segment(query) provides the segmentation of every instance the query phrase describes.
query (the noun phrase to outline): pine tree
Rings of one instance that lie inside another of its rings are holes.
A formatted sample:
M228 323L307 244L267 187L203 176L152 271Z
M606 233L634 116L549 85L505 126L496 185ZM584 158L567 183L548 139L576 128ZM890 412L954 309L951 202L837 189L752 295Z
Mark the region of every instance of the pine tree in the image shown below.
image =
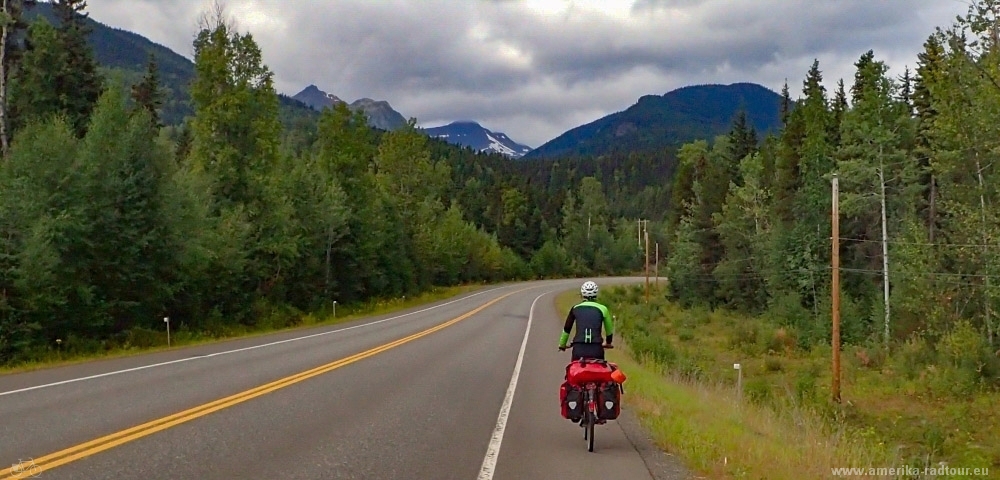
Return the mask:
M50 117L64 112L64 105L58 72L63 68L65 54L60 47L57 30L42 17L32 23L28 29L26 40L26 49L19 68L11 77L9 96L10 131L11 137L32 121L43 121Z
M928 232L928 241L934 244L936 231L940 228L937 210L937 180L930 165L931 147L930 131L938 114L931 91L932 85L940 81L944 70L945 53L941 38L937 35L930 35L924 44L924 51L918 54L918 63L913 91L913 103L917 120L917 132L915 150L921 175L918 183L923 186L922 194L927 208L921 212Z
M154 125L158 128L163 126L160 116L159 110L163 103L163 93L160 87L158 65L154 54L150 53L149 59L147 67L147 71L141 82L133 86L131 94L133 99L138 105L142 109L149 113Z
M904 219L913 217L916 210L912 197L907 197L905 187L912 183L904 166L907 153L901 148L902 137L900 130L903 113L896 98L896 85L887 75L887 66L881 61L876 61L870 51L859 59L852 92L856 92L853 108L845 117L843 125L843 143L839 151L841 180L842 211L844 216L853 220L844 231L845 236L875 240L857 246L846 253L847 264L882 272L881 285L883 293L884 317L881 330L883 342L887 348L891 337L889 290L890 278L888 239L890 224L897 225ZM890 198L886 192L892 188L895 192L894 198Z
M730 155L737 164L729 168L730 177L735 178L738 167L738 162L748 155L756 152L758 147L758 140L756 131L753 125L748 121L746 110L741 110L733 121L733 125L729 133L730 149Z
M849 110L843 79L838 79L838 86L832 106L833 115L833 119L830 130L830 138L832 146L839 146L841 137L841 127L844 115Z
M26 10L34 8L37 4L37 0L4 0L8 17L8 36L3 56L6 63L4 67L8 76L12 74L16 71L25 50L25 45L22 36L27 30L31 23L26 20L24 13Z
M912 99L912 83L913 81L909 67L906 65L903 76L900 79L901 83L899 100L903 104L908 115L912 115L913 108Z
M782 87L781 94L782 99L780 106L780 115L781 121L783 125L787 125L792 105L787 80L786 80Z
M23 19L23 8L35 6L35 0L3 0L2 7L0 11L0 153L5 160L9 156L10 130L10 118L8 104L8 87L12 72L14 72L19 64L22 56L22 49L16 39L28 26Z
M852 97L851 100L852 104L857 104L863 95L865 94L864 89L870 86L870 83L865 81L863 77L867 71L867 66L874 62L874 54L873 50L869 50L863 54L855 64L856 69L854 85L852 85L851 92Z
M88 41L88 36L91 32L91 27L86 23L88 14L82 13L87 5L86 0L56 0L53 4L53 9L60 22L58 29L58 44L64 55L63 62L56 71L58 90L63 103L62 107L78 135L82 136L86 131L90 115L103 89L103 80L98 71L98 65Z

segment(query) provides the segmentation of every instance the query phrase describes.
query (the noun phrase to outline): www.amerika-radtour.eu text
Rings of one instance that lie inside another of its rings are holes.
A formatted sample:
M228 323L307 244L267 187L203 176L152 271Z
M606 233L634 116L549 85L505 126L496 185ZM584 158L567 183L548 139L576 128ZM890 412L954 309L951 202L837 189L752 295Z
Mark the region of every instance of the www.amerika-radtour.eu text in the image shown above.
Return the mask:
M832 468L832 474L835 476L954 476L959 475L988 476L989 467L976 468L943 466L925 467L900 466L898 467L850 467Z

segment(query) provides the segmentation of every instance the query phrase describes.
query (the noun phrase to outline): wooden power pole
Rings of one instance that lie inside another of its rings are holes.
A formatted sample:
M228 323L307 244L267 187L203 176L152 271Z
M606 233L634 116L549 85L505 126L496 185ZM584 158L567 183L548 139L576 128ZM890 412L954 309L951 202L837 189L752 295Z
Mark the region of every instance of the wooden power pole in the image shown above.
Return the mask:
M832 364L833 371L832 388L833 401L841 403L840 386L840 378L841 374L840 365L840 271L839 244L839 189L838 176L834 174L832 180L832 295Z
M645 300L648 305L649 301L649 255L648 230L644 230L645 250L645 272L646 276L645 285Z

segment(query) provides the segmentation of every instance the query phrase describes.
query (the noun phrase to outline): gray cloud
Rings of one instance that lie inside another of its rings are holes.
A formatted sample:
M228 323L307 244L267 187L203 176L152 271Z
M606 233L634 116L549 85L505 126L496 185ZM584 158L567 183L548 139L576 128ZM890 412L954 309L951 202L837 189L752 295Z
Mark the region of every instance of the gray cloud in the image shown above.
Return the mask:
M312 83L347 100L365 97L388 100L401 113L431 127L458 119L472 119L534 147L573 127L626 108L643 95L663 93L690 84L753 81L778 91L786 78L794 96L814 58L818 58L829 91L841 77L849 85L853 75L853 61L870 48L899 75L905 65L914 66L923 42L936 26L946 27L967 8L963 0L837 0L665 0L549 2L504 0L459 1L445 0L337 0L232 0L227 7L243 31L250 31L263 48L265 60L276 74L278 90L291 95ZM95 20L140 33L189 57L198 17L210 4L199 0L105 0L88 5Z

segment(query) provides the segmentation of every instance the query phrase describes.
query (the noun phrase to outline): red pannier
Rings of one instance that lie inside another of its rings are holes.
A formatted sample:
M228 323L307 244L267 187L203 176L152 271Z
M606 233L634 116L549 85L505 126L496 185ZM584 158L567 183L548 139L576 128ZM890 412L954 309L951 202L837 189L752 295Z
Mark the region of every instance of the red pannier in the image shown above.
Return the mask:
M613 420L617 419L621 411L621 398L620 383L609 382L601 385L598 391L597 412L597 417L602 420Z
M570 384L580 386L584 385L589 382L593 382L599 384L606 382L613 382L612 373L616 368L613 364L607 363L601 363L590 361L577 360L570 363L568 370L568 380Z
M583 401L583 387L591 381L597 385L597 410L598 418L602 420L613 420L619 417L621 409L621 385L627 378L615 363L584 359L571 362L567 367L567 380L560 386L560 401L562 417L576 421L582 417L584 408Z
M583 391L580 387L571 385L565 381L560 388L560 396L561 414L563 418L578 421L583 415L584 408L583 401Z

